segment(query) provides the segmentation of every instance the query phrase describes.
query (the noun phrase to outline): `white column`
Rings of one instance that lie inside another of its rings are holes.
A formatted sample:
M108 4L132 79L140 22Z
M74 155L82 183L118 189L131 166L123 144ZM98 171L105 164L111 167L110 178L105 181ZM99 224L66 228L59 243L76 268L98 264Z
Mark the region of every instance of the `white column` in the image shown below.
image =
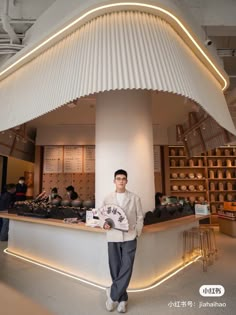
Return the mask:
M114 172L119 169L125 169L128 173L128 180L127 189L139 195L145 212L154 208L154 196L155 192L154 185L153 137L151 109L151 99L150 92L138 90L123 90L119 91L111 91L97 94L96 111L96 179L95 185L96 207L100 207L104 197L115 189L113 181L114 177Z

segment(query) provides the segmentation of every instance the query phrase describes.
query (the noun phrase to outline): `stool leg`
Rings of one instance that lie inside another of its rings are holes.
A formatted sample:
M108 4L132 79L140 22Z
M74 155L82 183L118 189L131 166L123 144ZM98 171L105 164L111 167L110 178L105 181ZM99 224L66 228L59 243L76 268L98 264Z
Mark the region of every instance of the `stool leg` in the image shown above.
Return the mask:
M207 240L208 256L209 261L208 259L208 261L210 265L212 265L214 261L214 253L212 245L211 234L211 233L210 229L205 229L205 232Z
M207 271L208 261L207 243L206 235L205 233L200 231L199 235L200 239L200 245L202 257L203 265L203 271L205 272Z
M185 266L186 262L187 248L187 231L184 231L183 234L183 258L182 256L183 260L183 263Z
M216 244L216 241L215 232L213 228L211 228L212 241L213 245L214 255L215 259L218 259L218 252Z

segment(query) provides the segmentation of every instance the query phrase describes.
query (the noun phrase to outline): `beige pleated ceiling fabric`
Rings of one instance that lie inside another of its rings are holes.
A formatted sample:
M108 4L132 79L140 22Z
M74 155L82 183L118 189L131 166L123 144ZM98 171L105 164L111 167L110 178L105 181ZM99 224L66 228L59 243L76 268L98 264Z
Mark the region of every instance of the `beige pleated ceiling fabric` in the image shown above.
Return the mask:
M131 11L108 13L98 17L81 27L31 61L26 64L0 82L0 104L1 108L0 123L0 129L5 130L31 120L78 98L98 92L121 89L143 89L163 91L183 95L197 102L222 126L234 134L235 130L226 102L219 83L169 24L159 17L146 13Z

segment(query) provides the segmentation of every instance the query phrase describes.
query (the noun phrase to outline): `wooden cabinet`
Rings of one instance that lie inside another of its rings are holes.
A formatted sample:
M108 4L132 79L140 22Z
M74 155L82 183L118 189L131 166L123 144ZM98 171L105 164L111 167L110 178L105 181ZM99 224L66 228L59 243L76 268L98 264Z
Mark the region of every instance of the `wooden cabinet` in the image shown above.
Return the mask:
M207 194L206 169L206 160L205 156L198 156L188 159L185 154L183 147L166 147L166 154L167 158L165 159L166 163L167 174L166 183L166 193L169 195L173 195L187 199L191 201L191 202L198 201L202 202L208 200Z
M224 209L218 211L218 219L220 232L231 236L234 237L236 237L236 210L228 210Z
M165 176L166 190L166 194L185 198L191 201L209 201L211 211L212 215L217 214L218 210L222 210L224 201L229 201L236 200L236 147L221 147L214 150L211 150L205 154L188 159L185 154L184 147L178 146L165 146L165 168L166 172Z
M224 201L231 201L236 199L236 147L221 147L214 150L209 151L206 156L207 162L207 173L209 196L209 200L211 207L212 213L216 213L220 210L223 210L223 205Z

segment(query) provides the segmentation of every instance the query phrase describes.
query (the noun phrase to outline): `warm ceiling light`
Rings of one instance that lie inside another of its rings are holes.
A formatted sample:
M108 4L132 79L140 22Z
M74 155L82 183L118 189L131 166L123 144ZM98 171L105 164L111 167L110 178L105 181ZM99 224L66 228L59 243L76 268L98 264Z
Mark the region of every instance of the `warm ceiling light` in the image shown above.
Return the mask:
M151 9L158 11L163 13L175 21L185 34L192 42L197 49L221 79L223 81L223 85L222 90L226 89L227 85L227 81L218 69L207 55L200 46L190 33L180 20L172 13L165 9L158 6L153 5L144 3L128 2L117 2L119 3L114 3L100 6L90 10L57 32L51 36L46 40L37 46L29 52L20 58L0 73L0 77L21 62L44 46L79 22L83 20L90 15L97 12L107 9L119 7L124 6L129 6L133 7L134 6Z

